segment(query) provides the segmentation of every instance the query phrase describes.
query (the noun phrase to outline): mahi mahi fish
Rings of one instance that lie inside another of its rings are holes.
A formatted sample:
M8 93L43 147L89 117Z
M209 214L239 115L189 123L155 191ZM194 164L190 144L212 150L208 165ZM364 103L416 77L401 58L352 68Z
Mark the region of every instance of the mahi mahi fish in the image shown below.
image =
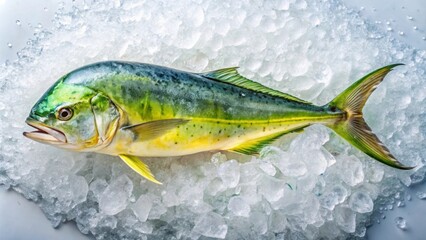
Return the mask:
M235 67L202 73L193 73L149 64L119 61L106 61L85 66L71 72L60 78L41 98L32 109L25 122L38 130L24 133L25 136L39 142L77 151L91 151L120 157L129 167L150 181L160 184L148 167L139 157L159 157L188 155L200 152L224 150L250 155L256 154L265 146L270 144L285 134L300 131L313 124L324 124L361 151L380 162L399 169L412 169L398 161L374 134L363 118L362 109L368 98L378 85L393 68L401 64L388 65L372 72L357 81L326 105L318 106L293 96L267 87L240 75Z

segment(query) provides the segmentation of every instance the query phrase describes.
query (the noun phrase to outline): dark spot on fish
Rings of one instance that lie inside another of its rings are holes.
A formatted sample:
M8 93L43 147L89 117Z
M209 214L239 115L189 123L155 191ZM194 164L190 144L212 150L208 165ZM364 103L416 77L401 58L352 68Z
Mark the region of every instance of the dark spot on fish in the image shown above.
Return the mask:
M241 126L242 125L238 125L237 128L240 128Z
M174 143L177 144L177 142Z
M266 130L266 127L263 127L263 132L267 131Z
M219 130L218 134L219 132L219 135L222 131L223 130Z

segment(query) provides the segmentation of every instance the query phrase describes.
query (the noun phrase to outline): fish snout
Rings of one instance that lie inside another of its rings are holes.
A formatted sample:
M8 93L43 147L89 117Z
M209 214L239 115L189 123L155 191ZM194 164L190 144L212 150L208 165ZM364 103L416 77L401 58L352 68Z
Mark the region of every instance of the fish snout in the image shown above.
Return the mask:
M23 135L35 141L45 143L52 144L67 143L67 141L66 137L64 133L56 129L52 128L37 120L31 117L28 117L25 122L30 126L36 129L35 131L27 132L23 132Z

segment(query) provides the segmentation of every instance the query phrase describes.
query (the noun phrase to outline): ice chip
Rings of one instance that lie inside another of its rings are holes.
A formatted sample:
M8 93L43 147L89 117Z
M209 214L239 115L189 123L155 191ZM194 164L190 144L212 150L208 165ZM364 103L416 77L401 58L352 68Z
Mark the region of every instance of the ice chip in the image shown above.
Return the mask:
M223 191L227 188L226 187L221 179L217 178L215 178L209 183L206 189L206 193L212 196L216 196L219 192Z
M289 154L285 152L282 152L279 160L272 163L286 176L293 177L297 177L302 176L307 172L307 168L305 163L299 160L295 155L296 154Z
M94 208L89 208L79 214L76 219L77 226L80 231L85 234L88 234L92 226L90 223L93 222L93 219L96 218L97 212Z
M218 174L222 180L224 185L230 188L236 187L238 183L240 178L239 163L235 160L230 160L221 164L218 168Z
M250 219L252 226L253 229L259 234L263 235L263 234L267 233L268 229L268 222L267 215L264 214L266 213L255 211L250 215Z
M406 220L402 217L396 217L398 218L394 218L396 219L394 220L397 227L402 230L406 230L407 229L407 225Z
M237 216L239 216L248 217L250 213L250 206L245 202L243 198L236 196L237 197L232 197L229 201L228 205L228 209Z
M133 211L140 221L145 222L148 218L150 212L153 205L152 197L149 195L141 195L137 201L133 204L132 209Z
M364 178L364 174L361 163L356 157L352 156L344 156L340 158L337 161L342 172L341 179L347 184L351 186L354 186L362 182Z
M426 199L426 192L420 191L419 190L416 194L419 199L424 200Z
M417 172L413 173L410 177L412 185L413 184L421 183L423 181L426 174L426 166L423 166L423 167L417 170Z
M223 239L225 238L228 230L228 226L226 224L224 220L220 215L216 213L211 212L201 216L196 222L195 226L192 230L193 233L199 234L207 237Z
M339 225L342 230L349 233L353 233L355 231L356 223L356 216L354 212L350 209L346 207L337 207L335 211L334 212L334 216L338 225Z
M320 201L321 205L326 208L330 210L333 210L337 204L339 204L343 202L346 198L348 193L346 189L342 186L340 185L338 185L334 187L328 192L322 196L321 195Z
M308 172L310 173L319 175L324 173L328 165L328 162L326 157L330 157L325 153L323 151L325 150L309 150L302 153L307 169Z
M99 198L101 195L105 190L108 185L108 183L103 179L97 178L99 179L97 179L90 183L90 187L89 187L92 192L93 193L95 197L99 199Z
M369 195L365 192L359 191L353 192L349 200L349 205L351 209L355 211L360 213L364 213L371 212L373 209L373 202Z
M218 152L214 154L211 157L211 162L215 164L220 164L226 161L227 161L227 156L224 154L220 152Z
M276 168L269 162L263 161L265 162L260 162L259 164L259 168L261 169L267 174L271 176L274 176L276 173Z
M73 202L74 206L85 201L89 190L89 187L84 177L80 176L75 176L70 179L70 185L71 195L73 198Z
M384 171L382 167L383 166L379 166L373 165L375 166L370 166L367 170L366 175L367 173L367 177L369 177L370 181L375 183L379 182L383 179Z
M275 202L282 198L284 194L284 188L287 186L285 182L281 180L267 176L264 176L259 182L258 188L260 193L270 202Z
M131 180L126 175L122 175L117 178L112 180L106 188L99 197L99 207L105 214L110 215L114 215L120 212L125 209L128 203L129 198L133 189L133 184Z
M151 234L153 232L153 228L154 228L152 224L149 222L143 222L141 223L136 223L134 227L134 229L144 234Z
M160 199L157 197L155 197L153 203L153 205L149 213L148 219L160 219L164 213L165 214L167 212L167 208L162 204Z

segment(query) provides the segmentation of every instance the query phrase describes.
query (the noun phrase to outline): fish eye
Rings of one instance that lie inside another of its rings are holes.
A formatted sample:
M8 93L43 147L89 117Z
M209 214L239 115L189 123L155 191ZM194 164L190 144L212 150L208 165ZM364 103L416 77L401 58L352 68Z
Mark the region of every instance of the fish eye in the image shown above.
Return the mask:
M67 107L59 109L58 114L57 112L57 117L59 120L66 121L72 118L73 115L73 111L69 108L65 108Z

